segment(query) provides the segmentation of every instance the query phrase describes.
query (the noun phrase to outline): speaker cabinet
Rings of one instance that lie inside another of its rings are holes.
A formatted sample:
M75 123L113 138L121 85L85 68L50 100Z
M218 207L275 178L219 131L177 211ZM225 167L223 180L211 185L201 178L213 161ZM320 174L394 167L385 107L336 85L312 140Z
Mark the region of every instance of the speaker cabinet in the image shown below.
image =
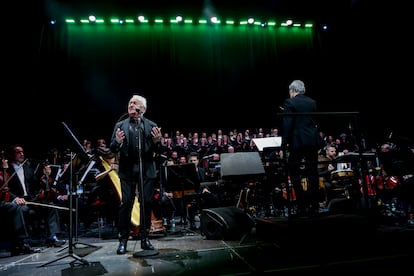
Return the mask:
M236 207L231 206L229 207L222 207L206 209L202 210L200 218L200 228L201 232L207 239L214 240L235 240L240 239L246 234L250 233L255 223L253 219L247 214L242 210Z

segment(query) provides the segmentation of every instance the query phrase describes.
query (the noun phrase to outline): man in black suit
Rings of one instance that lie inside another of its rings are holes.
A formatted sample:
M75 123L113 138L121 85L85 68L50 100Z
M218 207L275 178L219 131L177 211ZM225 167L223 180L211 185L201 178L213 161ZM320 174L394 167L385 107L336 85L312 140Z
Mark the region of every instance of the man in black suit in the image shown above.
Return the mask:
M64 245L67 241L58 239L58 235L61 234L61 227L59 214L56 208L53 207L57 194L53 192L54 188L49 182L50 178L50 166L46 164L38 164L38 170L34 169L26 157L23 146L16 144L10 147L8 153L8 166L7 171L10 176L8 180L8 185L9 192L12 196L12 199L19 198L17 203L22 206L25 219L22 223L29 223L33 224L44 220L46 224L46 233L39 227L41 236L47 235L46 244L49 246L59 247ZM50 209L42 206L37 206L36 203L51 205ZM29 233L32 239L33 233ZM29 206L28 202L32 202ZM37 170L39 173L35 174Z
M122 197L118 212L118 229L119 245L117 249L117 254L125 254L127 250L127 243L131 229L131 216L136 195L138 191L138 197L140 213L140 224L141 248L145 250L155 250L149 239L149 234L151 223L152 202L155 189L155 181L157 177L157 172L155 158L156 154L160 154L162 149L161 142L161 128L154 122L144 117L147 107L147 101L145 97L138 95L133 95L128 102L128 117L117 122L114 127L109 149L114 153L118 154L119 167L118 172L120 180Z
M303 81L299 80L294 80L289 86L289 98L285 100L282 107L284 115L282 120L283 140L283 147L287 160L288 174L296 194L297 214L302 215L307 214L312 215L316 215L319 211L318 188L319 190L318 175L318 151L321 146L319 132L317 128L316 122L311 113L317 112L317 105L315 100L305 95L305 86ZM307 186L305 190L302 184L302 179L306 179Z

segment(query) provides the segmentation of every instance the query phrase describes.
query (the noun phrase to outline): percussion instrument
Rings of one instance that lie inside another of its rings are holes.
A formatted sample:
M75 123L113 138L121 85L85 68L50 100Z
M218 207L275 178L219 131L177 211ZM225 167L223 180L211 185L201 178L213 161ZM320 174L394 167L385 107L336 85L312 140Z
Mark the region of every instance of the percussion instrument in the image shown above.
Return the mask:
M331 175L332 179L338 179L345 178L349 178L354 176L353 170L351 169L345 169L343 170L336 170L331 172Z
M391 190L399 186L399 180L398 176L390 176L386 178L386 183L385 181L386 187L386 189Z

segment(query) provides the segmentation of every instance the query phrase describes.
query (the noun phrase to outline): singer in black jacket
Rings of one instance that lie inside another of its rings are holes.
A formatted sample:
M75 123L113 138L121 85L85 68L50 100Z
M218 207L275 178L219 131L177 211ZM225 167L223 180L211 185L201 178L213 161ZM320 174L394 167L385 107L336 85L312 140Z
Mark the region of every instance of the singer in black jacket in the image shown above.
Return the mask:
M297 211L300 215L305 214L316 215L319 211L319 199L318 164L318 151L321 146L319 132L317 128L316 122L311 113L317 111L317 105L315 100L305 95L305 86L302 80L294 80L289 86L289 98L285 100L282 107L283 113L283 148L288 154L287 159L288 173L296 195ZM306 179L308 184L306 192L301 184L302 179ZM304 115L296 114L303 113Z
M156 155L162 152L161 142L161 130L156 123L144 117L147 107L147 101L145 97L138 95L133 95L129 101L128 106L128 118L119 121L115 124L110 144L111 151L118 154L119 168L118 172L120 179L122 195L118 213L119 220L118 227L119 247L118 245L117 254L126 254L127 242L130 234L131 226L131 216L136 193L138 191L138 198L140 206L140 224L141 248L145 250L153 250L154 248L149 239L149 232L151 224L151 209L157 176L156 163Z

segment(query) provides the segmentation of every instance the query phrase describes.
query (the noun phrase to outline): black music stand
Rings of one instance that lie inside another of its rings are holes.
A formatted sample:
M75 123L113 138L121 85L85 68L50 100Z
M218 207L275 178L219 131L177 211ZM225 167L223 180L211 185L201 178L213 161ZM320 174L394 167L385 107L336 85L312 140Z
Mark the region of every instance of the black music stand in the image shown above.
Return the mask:
M187 219L188 211L187 203L189 198L193 196L197 196L200 185L200 181L197 173L196 168L194 163L187 163L183 164L171 165L166 167L167 171L165 186L166 191L171 191L178 192L181 196L182 200L182 204L186 204L181 208L183 223L186 223Z
M80 152L79 156L80 156L81 161L88 161L85 171L80 179L76 178L76 185L73 185L74 182L71 180L70 182L72 186L71 197L73 201L73 196L74 198L76 212L75 217L75 226L74 237L73 234L71 240L73 237L75 241L72 246L76 246L77 244L81 244L88 247L98 247L96 246L84 243L80 243L78 240L78 232L79 210L79 196L77 191L77 187L82 187L84 191L84 185L83 183L86 177L89 173L96 163L96 157L86 152L85 149L66 123L62 122L62 123L71 136L73 141L75 142L78 147ZM70 164L72 169L73 167L73 163ZM71 172L71 176L72 178L73 169ZM80 172L78 170L77 174ZM72 223L70 226L72 227Z
M73 266L76 261L80 262L80 264L85 266L89 265L89 262L78 256L74 252L74 248L76 244L73 241L74 232L73 227L73 208L75 204L75 212L76 219L75 223L78 224L78 199L76 185L73 185L73 160L75 156L75 152L71 152L71 161L69 170L70 172L70 178L69 182L70 186L69 204L70 215L69 220L69 242L68 246L61 249L58 252L64 249L68 248L68 254L51 261L39 266L40 267L44 267L57 261L70 257L74 259L70 264ZM62 122L62 123L73 139L76 142L80 149L84 159L88 158L89 162L86 174L92 168L91 163L93 162L92 157L87 154L82 146L79 141L71 130L66 123ZM97 247L93 245L83 244L90 247ZM75 203L73 199L75 196Z
M253 182L260 181L264 178L265 174L265 170L259 152L236 152L234 153L222 153L220 157L221 163L221 178L226 181L230 183L231 189L227 188L234 194L234 199L237 200L236 192L239 191L238 201L236 204L237 207L241 207L238 205L243 205L243 209L247 212L249 202L248 204L247 200L243 203L245 204L240 204L240 200L244 194L247 199L249 191L249 183ZM226 186L230 186L227 183Z
M69 199L69 208L70 212L69 223L69 245L67 246L68 250L68 254L65 255L56 259L41 265L38 267L44 267L48 265L56 262L63 259L70 257L74 259L71 263L70 261L71 266L73 266L76 261L80 262L80 264L85 266L89 265L89 262L87 261L75 254L73 248L74 248L73 239L73 208L73 195L74 193L71 189ZM72 163L70 166L70 183L73 187L72 182ZM73 162L73 154L75 153L71 153L71 162Z
M167 169L167 179L165 185L166 190L173 191L182 191L195 190L199 187L200 183L197 173L196 168L194 163L186 163L184 164L170 165L166 167Z

